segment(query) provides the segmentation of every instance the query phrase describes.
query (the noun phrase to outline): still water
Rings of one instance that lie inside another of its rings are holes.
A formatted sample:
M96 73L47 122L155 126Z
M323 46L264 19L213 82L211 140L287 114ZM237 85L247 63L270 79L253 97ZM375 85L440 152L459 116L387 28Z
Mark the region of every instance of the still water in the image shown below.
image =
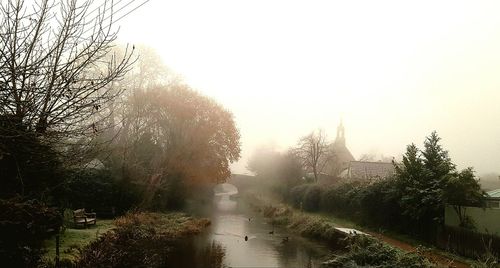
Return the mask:
M241 201L234 197L237 191L229 188L229 190L217 193L210 210L196 212L199 216L210 217L212 225L202 234L189 241L185 241L172 256L169 267L287 267L319 267L328 250L326 246L290 233L285 229L273 227L262 217Z

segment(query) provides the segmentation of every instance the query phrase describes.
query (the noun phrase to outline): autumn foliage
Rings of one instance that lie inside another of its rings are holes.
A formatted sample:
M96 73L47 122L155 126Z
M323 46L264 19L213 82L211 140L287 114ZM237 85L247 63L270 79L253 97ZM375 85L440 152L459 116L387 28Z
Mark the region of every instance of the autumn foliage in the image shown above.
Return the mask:
M240 158L240 136L231 113L211 99L191 89L186 84L177 83L167 86L159 86L146 89L138 89L127 99L123 112L122 124L118 136L117 141L113 146L116 162L112 163L120 170L125 170L122 176L143 185L146 187L142 207L150 207L152 203L157 203L167 208L178 207L191 187L221 182L225 181L230 175L229 165Z

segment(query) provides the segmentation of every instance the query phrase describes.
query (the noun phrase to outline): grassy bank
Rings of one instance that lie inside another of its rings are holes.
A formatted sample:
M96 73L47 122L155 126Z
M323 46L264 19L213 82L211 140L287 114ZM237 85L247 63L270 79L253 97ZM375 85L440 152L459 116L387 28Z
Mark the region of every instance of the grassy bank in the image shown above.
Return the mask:
M78 229L70 228L66 228L60 235L60 260L67 260L72 262L76 260L80 253L79 250L80 250L93 241L113 228L113 220L106 219L108 220L98 220L96 225L92 225L87 228ZM43 259L47 261L54 261L56 256L56 238L54 237L44 242L44 248L46 252Z
M254 207L254 209L262 213L273 224L282 226L287 228L294 232L306 237L313 238L333 244L337 242L337 236L335 235L334 228L338 227L359 228L356 224L347 220L333 217L329 215L304 212L296 209L265 196L258 194L250 193L244 195L245 200Z
M271 223L285 227L290 230L303 236L315 239L329 243L337 253L329 264L333 267L343 267L340 263L350 263L354 262L358 265L383 265L380 267L405 267L400 265L405 265L412 262L416 262L416 266L404 266L407 267L469 267L471 262L450 254L442 254L432 249L424 247L414 243L408 243L407 240L391 239L372 230L367 229L351 221L333 216L325 213L315 213L302 211L280 202L267 195L249 192L244 195L244 199L258 211L268 218ZM372 234L372 238L365 240L348 241L344 243L339 243L339 236L335 229L336 227L351 228L357 229ZM472 267L494 267L492 266L483 266L479 263L473 263ZM371 250L364 250L369 247ZM383 256L387 256L384 260Z
M77 230L73 229L66 230L62 237L61 258L63 266L90 267L157 267L162 265L175 247L175 243L186 237L198 234L211 223L208 219L199 219L193 218L183 213L154 213L138 212L136 213L129 213L112 221L99 221L102 223L94 228ZM55 242L47 242L47 248L49 252L46 259L46 266L52 267L55 254Z

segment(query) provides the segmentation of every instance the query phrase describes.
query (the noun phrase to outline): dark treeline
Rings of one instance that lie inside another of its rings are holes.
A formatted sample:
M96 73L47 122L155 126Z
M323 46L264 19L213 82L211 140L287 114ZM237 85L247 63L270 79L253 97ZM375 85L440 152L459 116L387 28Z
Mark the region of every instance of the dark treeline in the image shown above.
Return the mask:
M402 162L394 162L395 168L395 174L385 179L335 179L333 183L317 182L304 177L308 171L292 153L267 152L254 155L249 163L249 167L263 182L274 186L276 193L280 194L285 200L294 206L309 211L321 211L348 218L366 226L387 229L410 235L431 243L435 242L437 233L444 223L444 209L446 204L452 205L460 216L461 226L465 228L473 228L473 225L461 210L462 206L481 206L484 193L481 189L472 167L459 171L449 157L447 151L441 147L438 135L434 132L425 139L423 150L412 144L407 146Z

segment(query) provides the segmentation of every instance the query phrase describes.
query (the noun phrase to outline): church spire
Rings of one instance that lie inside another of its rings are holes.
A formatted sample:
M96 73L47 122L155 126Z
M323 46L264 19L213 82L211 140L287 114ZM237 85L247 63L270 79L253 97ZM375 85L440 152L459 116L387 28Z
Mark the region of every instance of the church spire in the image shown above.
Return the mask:
M335 142L336 144L345 146L345 130L343 124L343 120L341 119L339 124L337 128L337 136L335 140Z

